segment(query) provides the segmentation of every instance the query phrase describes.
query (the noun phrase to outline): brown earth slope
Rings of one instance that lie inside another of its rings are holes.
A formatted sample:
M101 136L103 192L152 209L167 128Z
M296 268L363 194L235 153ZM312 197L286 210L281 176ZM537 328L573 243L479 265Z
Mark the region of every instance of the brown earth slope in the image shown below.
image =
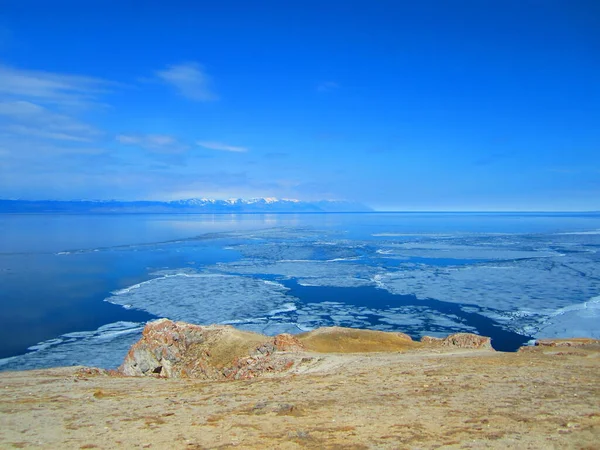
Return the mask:
M228 381L208 381L199 379L113 376L94 369L66 368L26 372L0 373L0 448L171 448L178 449L229 448L284 449L307 448L429 448L600 449L600 346L597 341L577 342L573 345L530 347L515 354L413 342L396 333L379 335L383 347L395 346L392 351L380 353L318 353L314 351L369 351L378 340L377 333L330 329L313 333L311 338L299 337L306 350L281 351L295 362L287 371L267 373L262 378Z

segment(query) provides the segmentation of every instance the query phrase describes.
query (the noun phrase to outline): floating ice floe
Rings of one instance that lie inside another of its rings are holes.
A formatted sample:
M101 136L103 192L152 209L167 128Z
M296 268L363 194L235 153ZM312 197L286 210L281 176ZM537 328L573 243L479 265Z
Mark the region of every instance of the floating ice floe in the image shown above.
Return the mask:
M456 316L444 315L425 307L414 306L398 308L387 308L383 309L349 305L344 303L326 302L308 304L298 311L298 322L302 327L311 329L326 326L342 326L354 328L364 328L391 331L401 331L410 334L416 338L426 334L443 336L455 332L473 332L474 328L465 324Z
M267 242L260 245L252 244L241 244L235 247L245 258L250 260L257 259L276 261L295 261L318 260L328 260L333 261L354 259L359 257L362 245L355 243L351 243L344 241L334 244L330 242L323 243L302 239L298 241L272 242Z
M549 317L537 335L540 338L556 338L587 337L600 339L600 295L582 303L569 306L558 310Z
M588 261L567 259L551 258L482 264L472 266L444 268L434 267L406 268L380 275L377 280L378 286L396 294L413 294L420 298L431 298L455 303L476 305L481 313L502 323L508 328L517 331L530 333L540 327L546 318L559 309L567 307L600 293L600 286L595 278L581 275L586 271L596 273L595 263ZM521 314L524 309L528 314ZM572 265L579 267L574 269Z
M67 333L58 338L49 340L30 347L28 353L10 358L0 359L0 370L24 370L76 365L107 368L116 368L122 361L130 347L141 337L142 324L130 322L117 322L102 326L93 331Z
M444 336L457 331L474 332L477 318L460 312L483 315L504 329L535 337L600 337L600 253L600 235L593 233L522 235L507 234L481 235L458 234L422 235L380 234L371 242L340 239L344 235L314 230L280 229L214 234L200 239L224 239L223 244L244 256L241 261L204 267L202 273L190 267L152 272L152 279L115 292L106 301L128 308L143 310L158 316L201 324L219 323L271 335L284 332L295 333L331 325L406 332L417 338L423 335ZM92 332L75 332L32 346L28 354L0 361L0 370L45 367L76 364L116 367L141 331L141 324L110 324ZM301 286L334 287L357 287L372 286L392 293L459 304L459 310L423 306L416 304L400 307L375 307L366 300L360 305L339 301L322 302L294 298L278 280L294 279ZM164 247L176 252L179 245L190 245L190 239ZM461 266L451 260L461 260Z
M437 258L467 259L476 260L509 260L558 256L558 253L550 250L528 250L504 248L496 246L489 246L485 247L481 246L466 245L444 244L437 242L410 242L412 243L393 244L388 248L379 250L379 253L387 256Z
M557 235L583 235L581 236L590 235L600 235L600 230L590 230L588 231L566 232L554 233Z
M380 270L375 267L350 261L329 261L308 260L304 261L283 261L265 262L243 261L216 266L218 270L227 273L278 276L297 279L300 285L321 286L352 287L373 285L372 277Z
M475 327L466 324L457 316L451 314L443 315L426 307L416 306L397 308L373 308L348 304L341 302L301 302L295 305L296 309L285 311L273 311L269 315L241 320L223 322L247 330L271 335L283 332L292 333L307 331L321 327L336 326L406 332L417 338L423 335L444 336L456 332L472 332L476 331Z
M508 330L529 335L536 334L546 323L546 319L558 309L579 303L600 292L597 281L600 277L600 260L594 250L599 243L596 235L560 236L560 243L553 239L558 235L526 235L495 233L496 234L413 235L411 240L377 240L377 248L361 241L331 240L326 244L337 253L343 253L345 247L351 245L357 256L325 260L321 258L305 259L311 254L310 239L300 244L296 243L279 242L274 245L258 245L251 251L241 251L248 256L240 262L218 265L217 270L224 273L264 275L294 279L303 286L355 287L373 285L395 294L410 295L461 304L463 311L486 315ZM373 323L359 321L354 325L373 327ZM402 234L381 234L377 237L402 237Z
M210 324L259 316L290 303L290 297L285 295L287 288L280 284L250 277L220 274L192 273L187 271L183 273L172 273L117 291L106 300L114 304L125 305L148 312L157 316L199 324Z

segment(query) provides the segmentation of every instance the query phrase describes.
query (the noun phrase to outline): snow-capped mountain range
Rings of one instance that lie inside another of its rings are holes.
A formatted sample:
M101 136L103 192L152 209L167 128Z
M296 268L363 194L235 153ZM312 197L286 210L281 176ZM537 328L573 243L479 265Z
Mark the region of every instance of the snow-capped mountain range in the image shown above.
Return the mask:
M371 211L370 207L354 202L329 200L313 201L309 202L292 199L279 199L272 197L264 198L242 199L232 199L222 200L203 198L196 198L164 202L158 201L128 201L106 200L77 200L69 201L47 200L0 200L0 213L109 213L113 212L124 213L258 213L279 212L283 213L322 212L364 212Z

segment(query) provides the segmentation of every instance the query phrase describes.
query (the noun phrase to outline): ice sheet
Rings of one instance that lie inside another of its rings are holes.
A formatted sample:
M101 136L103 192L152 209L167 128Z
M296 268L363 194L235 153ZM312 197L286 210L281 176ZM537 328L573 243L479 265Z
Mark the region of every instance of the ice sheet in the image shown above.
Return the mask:
M243 260L194 269L173 267L152 273L149 280L115 292L106 300L127 308L136 308L162 317L202 324L225 323L241 328L271 335L286 332L294 333L331 325L407 332L416 337L424 335L442 336L459 331L474 332L476 327L465 318L417 305L398 308L351 305L343 301L322 302L294 298L279 281L293 279L301 286L342 287L374 286L394 294L409 295L459 304L462 311L481 314L494 320L505 329L536 337L600 337L600 234L586 232L555 234L410 234L379 233L373 240L350 240L342 233L305 229L278 229L215 234L226 247L240 252ZM120 363L130 345L138 339L142 325L118 323L89 332L72 332L33 346L28 354L0 361L0 370L78 364L114 367ZM177 252L180 245L188 245L195 240L168 243L168 251ZM452 264L452 259L461 261L461 265Z
M304 261L282 261L266 262L244 261L219 265L216 269L226 273L245 274L274 275L286 278L296 278L300 284L316 286L326 286L353 287L373 284L372 277L379 272L378 268L352 261L319 261L308 260Z
M78 365L82 365L94 367L115 368L120 365L132 344L140 338L143 324L128 322L118 322L105 325L93 331L68 333L58 338L49 340L30 347L31 352L14 357L0 360L0 370L23 370Z
M600 257L596 251L600 246L600 238L597 234L584 232L575 234L517 234L505 233L483 234L415 234L377 233L377 242L336 240L329 236L326 246L340 255L346 249L356 252L356 256L348 256L346 260L311 257L310 238L306 236L301 244L276 243L276 245L259 245L251 252L245 251L246 258L236 263L220 265L217 270L224 273L255 274L296 279L301 286L324 286L353 287L375 285L392 293L406 295L413 294L420 298L431 298L461 304L465 311L477 312L495 320L509 330L534 336L546 325L546 321L556 310L580 303L600 292ZM570 326L575 333L574 322L567 322L566 315L563 320L568 334ZM600 327L590 323L586 330L589 336ZM367 322L355 321L356 326L370 326Z
M443 314L425 307L413 306L409 307L380 309L352 305L341 302L317 302L313 303L298 303L295 310L282 312L266 316L226 322L239 328L266 334L275 334L281 332L296 333L328 326L339 326L346 327L401 331L408 333L417 338L424 335L443 336L456 332L474 332L475 328L466 324L459 318L451 314Z
M600 339L600 296L597 296L584 303L569 306L558 310L549 317L537 335L540 338L558 338L581 337L588 337Z
M106 300L113 303L146 311L157 316L199 324L211 324L263 315L294 300L284 294L288 289L278 283L249 277L219 274L193 273L187 271L183 273L167 274L116 292Z
M520 332L534 334L540 329L545 319L559 309L564 308L600 293L600 287L596 279L590 276L582 276L582 272L595 273L597 269L592 262L578 261L574 262L568 257L516 261L448 268L432 267L407 268L382 275L377 279L378 285L396 294L414 294L420 298L433 298L445 301L464 304L472 304L485 309L481 313L502 322L510 329ZM573 269L574 263L579 269Z

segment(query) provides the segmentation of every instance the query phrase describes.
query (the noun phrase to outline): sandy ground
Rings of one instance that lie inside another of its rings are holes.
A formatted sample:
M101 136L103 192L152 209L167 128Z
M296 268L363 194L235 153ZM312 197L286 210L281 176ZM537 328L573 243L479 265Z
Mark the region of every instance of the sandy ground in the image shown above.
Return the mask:
M159 449L244 448L277 449L314 448L324 449L405 448L600 449L600 351L592 349L538 349L534 351L509 354L478 350L413 350L403 353L337 354L310 354L313 358L297 368L293 374L245 381L210 382L176 379L138 378L87 374L75 367L26 372L8 372L0 374L0 448L96 448L146 448Z

